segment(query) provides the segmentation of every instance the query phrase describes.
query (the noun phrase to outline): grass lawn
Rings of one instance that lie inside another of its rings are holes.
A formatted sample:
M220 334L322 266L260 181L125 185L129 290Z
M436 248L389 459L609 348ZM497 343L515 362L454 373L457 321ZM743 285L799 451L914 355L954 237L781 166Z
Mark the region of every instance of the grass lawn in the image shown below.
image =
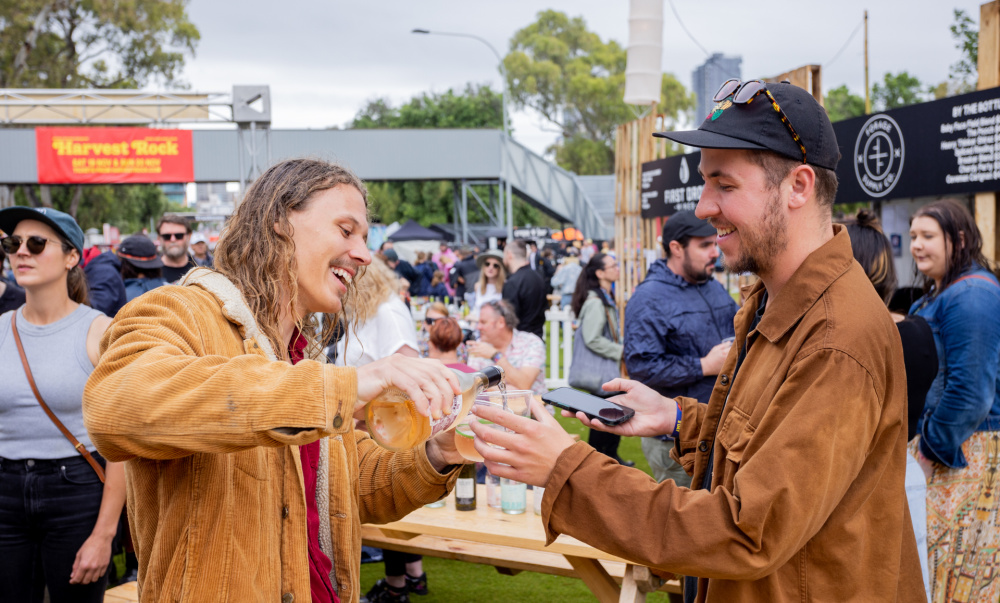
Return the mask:
M492 566L428 557L424 557L424 567L429 579L430 594L423 597L411 596L411 603L506 603L539 603L593 601L597 600L581 580L530 572L522 572L515 576L500 575ZM624 459L633 460L638 468L650 473L638 438L624 438L618 451ZM384 573L383 563L363 564L361 570L362 591L366 592ZM587 429L575 419L567 419L557 415L558 420L571 433L577 433L586 442ZM667 593L654 593L647 596L648 603L668 603Z

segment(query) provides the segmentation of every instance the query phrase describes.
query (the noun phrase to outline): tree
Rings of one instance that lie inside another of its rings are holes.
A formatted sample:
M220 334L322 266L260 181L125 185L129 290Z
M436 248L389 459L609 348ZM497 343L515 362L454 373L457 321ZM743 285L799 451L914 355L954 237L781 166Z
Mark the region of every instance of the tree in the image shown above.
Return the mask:
M185 211L183 207L169 202L160 188L153 185L90 185L85 187L73 186L48 186L40 190L49 191L46 205L73 215L83 229L100 228L105 223L113 224L126 234L140 231L143 227L152 228L151 224L164 213ZM37 194L35 186L18 186L14 192L15 204L37 206L43 205L40 199L31 199ZM79 205L74 211L74 201Z
M461 94L450 89L443 93L422 93L399 107L393 107L389 100L378 98L368 101L348 126L355 129L377 128L502 128L502 96L487 86L469 84ZM369 204L373 215L382 222L414 220L425 226L436 223L449 223L453 218L454 183L450 181L410 181L406 182L369 182ZM515 197L514 220L517 224L555 225L553 221L541 212ZM469 204L470 222L484 222L489 219L475 202ZM483 200L489 197L489 186L473 187Z
M110 2L106 0L20 0L0 3L0 88L134 88L157 82L168 86L183 87L179 76L187 54L193 55L200 35L186 14L187 0L131 0L127 2ZM147 223L149 217L157 217L168 205L159 188L153 185L85 186L19 186L14 198L20 203L61 209L76 217L83 228L99 227L105 222L111 223L129 233Z
M156 80L166 85L176 85L187 54L193 54L200 35L197 29L188 19L185 8L188 0L132 0L128 2L112 2L101 0L19 0L0 4L0 88L137 88Z
M519 108L530 108L559 130L562 139L551 148L560 166L580 174L612 174L614 165L613 142L617 126L635 118L634 108L623 101L626 58L626 50L613 40L605 42L588 30L582 17L571 18L562 12L547 10L539 13L536 22L516 32L510 43L511 50L504 59L513 104ZM690 118L695 98L672 75L664 74L661 101L656 110L668 116L668 127Z
M358 129L369 128L502 128L502 96L486 86L469 84L463 93L458 94L450 89L442 94L424 93L415 97L399 108L393 108L386 99L374 99L369 101L353 120L350 127Z
M873 110L882 111L901 107L921 102L928 100L928 95L919 79L903 71L895 75L888 72L884 75L882 84L876 82L873 86L871 95Z
M826 96L824 104L830 120L833 122L860 116L865 114L865 103L863 98L850 92L846 84L829 91Z
M954 22L949 28L952 36L961 54L961 59L950 67L949 79L951 84L948 88L956 94L968 92L975 90L977 86L978 76L978 50L979 32L977 24L964 10L954 9Z

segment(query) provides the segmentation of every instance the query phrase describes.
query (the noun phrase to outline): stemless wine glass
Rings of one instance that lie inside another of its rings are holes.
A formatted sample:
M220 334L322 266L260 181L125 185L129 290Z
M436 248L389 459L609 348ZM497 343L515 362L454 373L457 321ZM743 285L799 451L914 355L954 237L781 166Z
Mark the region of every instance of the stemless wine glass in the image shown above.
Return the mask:
M459 423L455 429L455 442L456 448L460 455L467 460L473 462L483 462L484 458L476 450L474 444L474 435L469 424L470 421L478 421L481 423L490 423L487 421L476 417L470 414Z
M498 391L481 392L476 399L476 404L487 404L501 408L504 408L504 398L506 398L506 408L515 414L524 417L530 417L530 411L529 403L533 397L533 392L529 390L512 390L508 389L505 393Z

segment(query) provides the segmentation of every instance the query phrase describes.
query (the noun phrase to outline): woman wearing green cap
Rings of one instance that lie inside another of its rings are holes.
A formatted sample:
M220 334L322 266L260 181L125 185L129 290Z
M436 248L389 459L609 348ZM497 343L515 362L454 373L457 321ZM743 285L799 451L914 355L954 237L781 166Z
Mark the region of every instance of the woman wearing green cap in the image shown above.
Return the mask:
M100 340L112 320L88 306L88 287L80 265L84 234L71 216L49 208L12 207L0 211L0 229L9 234L0 244L8 255L17 284L26 290L26 303L20 308L0 315L0 365L4 368L4 386L0 390L0 560L0 591L12 601L34 601L43 580L52 603L103 601L113 539L125 498L124 468L120 463L105 463L92 445L83 424L81 403L84 386L98 360Z

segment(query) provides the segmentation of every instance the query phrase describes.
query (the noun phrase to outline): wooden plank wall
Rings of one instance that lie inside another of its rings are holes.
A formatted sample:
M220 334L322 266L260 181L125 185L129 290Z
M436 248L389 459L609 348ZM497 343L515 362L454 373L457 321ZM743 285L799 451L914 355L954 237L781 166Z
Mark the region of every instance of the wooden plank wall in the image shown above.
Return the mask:
M660 230L660 221L655 219L644 220L641 216L641 164L665 157L670 146L665 139L655 138L651 135L663 128L664 116L651 112L647 116L619 126L617 130L615 156L616 193L615 242L621 273L616 289L620 323L624 325L624 308L632 292L646 276L645 249L658 250L657 236Z
M981 90L1000 86L1000 0L982 4L979 35L978 74L977 88ZM997 238L998 225L997 192L983 192L975 195L975 217L983 238L983 253L991 261L996 262L1000 257L1000 242Z
M787 80L792 84L802 88L810 92L820 105L824 107L824 101L822 91L822 70L820 65L806 65L801 67L770 78L761 78L766 82L772 83L781 82Z

